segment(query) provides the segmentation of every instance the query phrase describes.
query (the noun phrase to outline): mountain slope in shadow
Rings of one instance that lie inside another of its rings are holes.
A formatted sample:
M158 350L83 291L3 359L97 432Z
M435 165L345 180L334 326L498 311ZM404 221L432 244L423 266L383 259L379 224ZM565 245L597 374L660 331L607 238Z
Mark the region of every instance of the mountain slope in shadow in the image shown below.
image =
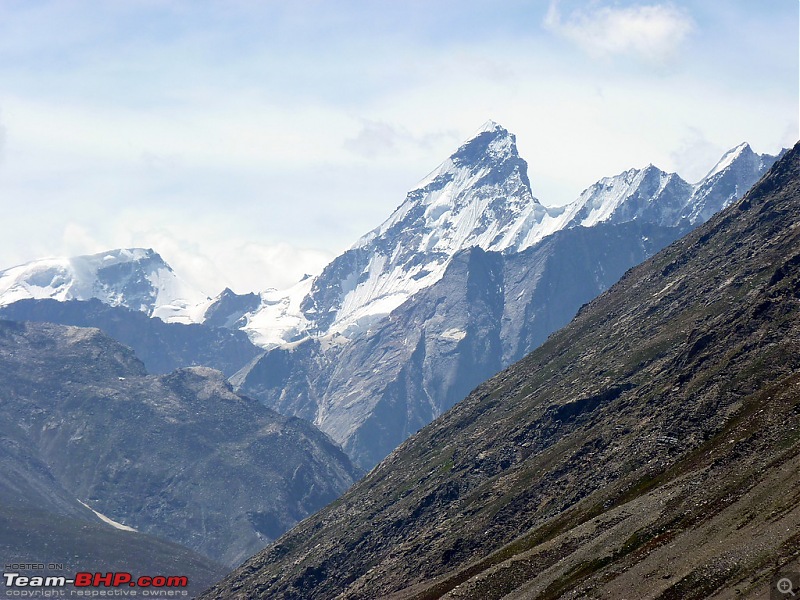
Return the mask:
M131 350L95 329L0 320L0 463L5 467L0 476L0 500L53 514L85 518L86 510L74 510L78 502L126 526L180 544L221 564L233 567L308 515L337 498L359 475L342 451L325 435L301 419L279 415L256 401L234 393L221 372L205 367L180 369L162 376L149 375ZM0 521L12 518L0 511Z

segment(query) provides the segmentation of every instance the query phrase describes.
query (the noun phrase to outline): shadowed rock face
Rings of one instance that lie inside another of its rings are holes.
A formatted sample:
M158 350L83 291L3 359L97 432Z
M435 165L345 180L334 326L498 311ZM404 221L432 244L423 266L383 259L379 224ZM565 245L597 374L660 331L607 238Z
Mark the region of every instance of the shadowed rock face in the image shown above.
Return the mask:
M313 338L293 347L273 349L232 379L239 389L281 413L299 416L314 422L337 441L361 468L372 468L404 440L464 398L471 389L544 342L549 334L568 323L579 307L612 285L627 269L678 238L684 229L636 222L563 230L522 253L506 255L474 248L456 254L442 279L403 304L380 326L342 346L322 344Z
M257 309L260 303L260 297L257 293L237 294L229 288L225 288L214 300L204 314L204 324L214 327L222 327L232 329L237 329L245 324L241 315Z
M109 306L98 299L61 301L50 299L27 299L0 307L0 318L9 320L46 322L83 327L96 327L115 340L131 348L150 374L165 374L182 367L207 366L221 371L227 376L232 375L261 353L261 349L253 345L244 332L215 326L209 323L197 324L167 323L161 320L148 317L145 313L120 306Z
M583 308L572 322L527 357L480 386L445 415L410 438L342 498L305 521L205 594L204 598L465 598L654 597L659 598L764 597L775 567L796 567L800 532L800 428L800 144L781 159L745 198L624 276L618 284Z
M4 390L0 410L0 439L12 440L16 448L23 448L29 465L21 479L34 488L44 479L60 490L50 503L77 499L114 520L134 528L183 545L227 565L235 565L311 513L338 497L357 476L345 455L323 434L301 419L280 416L257 402L234 394L221 372L202 367L184 369L162 376L149 376L131 351L95 329L0 321L0 389Z

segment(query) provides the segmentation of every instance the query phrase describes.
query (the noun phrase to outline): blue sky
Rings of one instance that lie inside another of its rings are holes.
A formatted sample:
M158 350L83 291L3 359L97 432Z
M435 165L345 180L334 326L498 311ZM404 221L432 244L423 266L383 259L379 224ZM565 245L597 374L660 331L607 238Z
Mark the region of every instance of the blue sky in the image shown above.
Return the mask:
M190 1L120 0L113 2L0 0L0 201L4 215L0 229L0 269L43 256L88 253L123 246L154 247L185 277L212 295L227 285L241 292L285 285L318 268L388 216L412 186L491 117L515 133L537 197L545 204L566 204L599 178L651 163L696 182L727 149L748 140L757 152L774 153L798 140L798 4L795 0L662 2L469 0L451 1Z

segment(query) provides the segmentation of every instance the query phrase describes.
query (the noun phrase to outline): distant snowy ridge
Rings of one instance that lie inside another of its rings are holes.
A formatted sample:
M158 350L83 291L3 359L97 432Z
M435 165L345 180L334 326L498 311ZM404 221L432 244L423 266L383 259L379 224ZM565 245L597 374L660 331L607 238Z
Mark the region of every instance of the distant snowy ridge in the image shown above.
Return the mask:
M514 134L490 120L448 158L416 185L385 222L357 240L354 245L327 265L320 275L304 279L290 288L240 296L226 289L213 301L184 282L156 252L140 248L116 250L89 256L43 259L0 272L0 306L27 298L80 299L96 298L112 306L124 306L170 322L195 323L210 318L218 326L242 328L256 344L267 348L292 344L311 336L327 344L337 344L369 331L412 296L440 280L454 255L470 246L508 254L522 252L559 230L638 220L664 226L698 225L744 194L779 157L755 153L746 142L728 151L700 182L689 184L676 174L665 172L652 165L604 178L583 191L575 201L563 207L547 207L533 196L525 162L518 153Z
M111 306L124 306L170 322L189 323L202 321L209 298L183 281L153 249L132 248L67 258L46 258L0 271L0 307L24 299L86 300L96 298Z
M620 223L636 219L661 225L674 226L685 220L692 225L699 225L743 195L781 156L759 155L753 152L748 143L743 143L725 153L703 179L693 185L688 183L675 173L667 173L650 164L643 169L631 169L616 176L604 178L582 192L578 199L565 207L565 227L583 226L588 227L604 222Z
M709 173L699 182L693 186L692 198L682 214L693 224L699 224L706 221L714 214L743 196L768 169L788 151L784 149L776 156L755 153L747 143L743 143L726 153Z
M576 227L591 227L601 223L621 223L637 220L663 226L698 225L742 195L779 157L755 154L745 142L725 154L705 178L691 185L675 173L666 173L652 165L604 178L582 192L574 202L562 207L545 207L532 194L525 161L518 155L515 136L491 120L408 193L405 200L384 223L359 239L351 248L331 262L318 277L304 280L286 291L271 290L262 294L262 306L244 316L245 329L255 343L267 347L292 343L309 336L342 336L349 338L369 330L414 294L440 280L451 258L459 251L471 247L507 253L522 252L556 231Z
M578 199L565 208L564 228L579 226L590 227L604 222L621 223L637 219L662 225L676 225L680 219L681 212L691 197L692 187L676 174L669 174L649 164L645 169L631 169L616 176L602 179L582 192Z

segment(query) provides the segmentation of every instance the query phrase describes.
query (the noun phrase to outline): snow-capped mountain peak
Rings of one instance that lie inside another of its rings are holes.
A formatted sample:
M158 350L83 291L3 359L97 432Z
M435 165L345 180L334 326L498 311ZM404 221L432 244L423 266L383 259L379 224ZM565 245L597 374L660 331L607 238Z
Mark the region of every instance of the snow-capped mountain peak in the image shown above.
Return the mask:
M274 293L263 297L261 308L249 315L247 329L253 339L264 345L289 342L305 335L342 334L349 336L365 330L391 312L412 295L440 280L453 254L475 245L487 250L511 252L526 248L556 229L561 209L547 209L532 195L525 162L518 154L515 136L496 122L488 121L441 164L418 183L386 221L356 241L352 247L329 264L320 275L288 290L279 298Z
M499 129L503 129L503 127L493 120L489 119L477 130L475 132L472 137L476 137L480 134L486 132L493 132Z
M599 180L568 206L552 208L542 205L532 194L525 161L519 156L514 135L494 121L487 122L438 167L421 180L385 222L358 240L351 248L331 262L318 276L283 292L263 293L261 307L248 315L247 329L254 340L265 346L292 342L307 336L342 334L347 338L369 329L414 294L440 280L452 257L461 250L476 246L485 250L512 253L522 251L559 229L638 220L668 227L707 218L706 211L720 209L718 196L729 173L741 172L741 180L730 195L725 190L725 199L743 191L757 179L760 167L768 168L774 161L754 154L745 143L727 152L711 175L694 187L675 174L666 172L651 164ZM758 158L764 165L745 164L749 156ZM706 207L701 193L710 194Z
M725 208L745 193L778 159L783 153L776 156L755 153L747 142L743 142L725 153L722 157L703 179L694 185L692 195L683 213L684 218L693 224L699 224L710 218L715 213Z
M515 136L494 121L489 121L408 193L405 200L384 223L358 240L350 250L333 261L314 282L300 307L315 332L336 331L347 333L362 330L389 313L413 294L440 279L449 261L457 251L475 246L494 251L517 251L531 245L552 231L561 211L549 211L532 195L525 162L518 154Z
M747 142L744 142L726 152L711 170L703 179L708 179L727 169L736 161L755 154Z
M416 232L420 236L415 246L415 250L444 252L450 255L457 250L472 246L477 246L493 250L504 250L530 243L521 233L529 228L513 226L532 221L540 222L548 216L548 210L531 194L526 162L518 155L515 136L493 121L489 121L452 155L424 178L407 194L406 199L384 223L358 240L351 248L363 248L373 243L376 239L394 237L399 229Z
M590 227L602 222L622 223L636 219L642 219L662 225L673 223L691 194L691 186L677 175L667 173L651 164L642 169L630 169L615 176L603 178L582 192L578 199L567 207L563 221L565 227L585 226Z
M742 143L725 153L710 172L698 183L691 185L674 173L667 173L651 164L642 169L630 169L612 177L603 178L582 192L578 199L565 207L562 223L564 227L590 227L602 222L619 223L630 221L635 219L664 226L675 226L684 221L696 225L703 222L741 196L778 158L773 156L756 154L747 143Z
M319 276L305 278L290 289L239 295L226 289L213 301L181 280L154 250L141 248L121 249L88 256L44 259L0 271L0 307L22 299L82 300L96 298L111 306L124 306L170 322L207 322L213 326L243 329L261 346L292 345L312 335L324 343L341 343L373 327L410 297L440 280L454 255L470 247L509 254L525 250L552 233L567 228L637 220L667 227L697 225L743 194L779 157L757 154L744 142L726 153L704 179L694 185L651 164L602 179L586 189L571 205L546 208L532 194L525 161L518 154L515 135L491 119L412 189L388 219L331 262Z
M204 309L200 306L209 299L183 281L153 249L132 248L111 250L103 253L66 258L60 257L42 259L0 271L0 306L24 299L84 300L97 298L112 306L124 306L170 322L196 322L201 320Z

